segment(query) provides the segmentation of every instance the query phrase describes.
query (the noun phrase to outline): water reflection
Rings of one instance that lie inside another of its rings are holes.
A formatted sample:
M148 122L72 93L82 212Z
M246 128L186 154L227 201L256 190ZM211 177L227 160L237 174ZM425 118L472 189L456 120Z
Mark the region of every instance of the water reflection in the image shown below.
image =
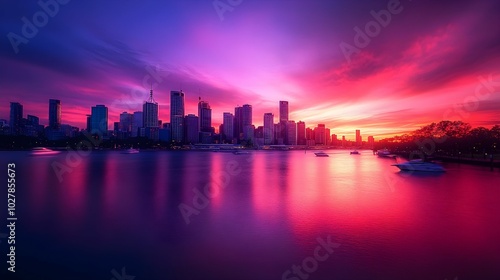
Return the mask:
M16 154L20 172L30 172L30 176L20 177L20 196L27 199L20 210L24 221L19 230L20 240L31 240L28 254L41 261L51 247L51 262L77 270L83 261L87 269L97 279L110 278L102 273L125 265L143 279L279 279L282 273L311 254L317 244L317 238L330 236L342 245L312 277L319 279L393 278L403 278L409 274L419 278L445 278L450 271L465 278L487 271L498 277L493 264L500 262L500 217L499 172L463 165L447 165L448 172L441 174L406 174L398 171L392 159L382 159L365 152L358 156L349 155L348 151L334 152L330 157L320 158L309 152L255 151L246 155L204 152L143 152L133 155L110 152L93 152L59 182L49 163L55 160L65 161L65 154L57 158L26 158L24 154ZM207 185L228 183L208 197L208 204L190 217L191 223L187 225L179 209L181 202L193 207L194 187L203 194ZM77 254L79 259L66 258ZM241 170L232 175L230 171Z

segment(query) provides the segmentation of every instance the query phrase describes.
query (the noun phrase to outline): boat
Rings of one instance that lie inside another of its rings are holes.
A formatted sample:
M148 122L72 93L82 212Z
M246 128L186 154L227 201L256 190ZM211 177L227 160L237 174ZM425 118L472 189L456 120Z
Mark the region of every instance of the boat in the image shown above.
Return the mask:
M385 149L381 150L377 150L377 156L382 157L390 158L397 157L393 154L391 154L391 153L388 149Z
M359 155L360 153L356 150L352 151L349 153L352 155Z
M330 156L326 153L322 151L314 153L317 157L328 157Z
M37 148L33 148L30 154L33 156L46 156L55 155L60 153L60 151L55 151L47 148L41 147L35 147Z
M135 154L139 153L139 150L138 149L130 148L128 149L123 151L122 154Z
M245 154L249 154L249 152L247 151L234 151L233 154L238 155Z
M409 171L430 172L445 172L446 170L440 165L436 163L422 160L423 159L418 159L414 160L411 160L407 162L399 163L391 165L397 167L402 171Z

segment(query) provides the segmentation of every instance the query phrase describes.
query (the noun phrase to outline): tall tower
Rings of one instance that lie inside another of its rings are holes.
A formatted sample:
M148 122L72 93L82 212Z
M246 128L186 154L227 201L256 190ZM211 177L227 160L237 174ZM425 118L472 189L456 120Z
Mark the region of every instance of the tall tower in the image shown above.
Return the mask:
M299 121L297 124L297 144L300 145L306 145L306 129L305 124L303 121Z
M282 138L284 143L288 145L288 133L287 126L289 118L289 114L288 101L279 101L279 113L280 111L279 121L280 127L279 138Z
M21 129L23 114L23 107L20 103L16 102L11 102L10 105L10 118L9 123L11 131L11 134L16 135L20 135L21 133Z
M234 139L235 137L237 141L241 140L241 135L243 131L242 126L242 107L238 106L239 107L235 107L234 122Z
M279 101L280 122L288 122L289 118L289 112L288 101Z
M264 132L263 130L264 144L266 145L270 145L274 143L274 115L271 113L265 113L264 116L264 127L263 125Z
M143 127L148 128L157 128L158 126L158 104L154 99L153 94L153 90L151 87L149 99L143 104Z
M61 105L60 100L53 99L49 99L49 126L54 129L56 129L60 128L61 124Z
M253 138L253 132L251 131L252 121L252 106L248 104L246 104L242 106L241 116L241 120L243 133L243 139L247 140L248 139Z
M185 113L184 97L185 95L182 90L180 91L171 91L171 100L170 111L171 133L173 142L182 143L184 139L184 111Z
M108 108L104 105L97 105L91 108L90 133L94 134L96 133L104 135L107 135L108 125Z
M357 146L361 146L362 144L362 139L360 134L360 130L356 130L356 144Z
M212 111L208 102L202 101L200 96L198 106L199 127L199 128L201 132L212 132L211 119L211 115Z
M158 103L154 100L152 87L151 87L149 99L143 104L143 125L146 137L155 141L159 141L159 136L158 107Z
M223 136L228 143L232 143L232 139L234 138L234 115L228 112L224 112L223 115Z

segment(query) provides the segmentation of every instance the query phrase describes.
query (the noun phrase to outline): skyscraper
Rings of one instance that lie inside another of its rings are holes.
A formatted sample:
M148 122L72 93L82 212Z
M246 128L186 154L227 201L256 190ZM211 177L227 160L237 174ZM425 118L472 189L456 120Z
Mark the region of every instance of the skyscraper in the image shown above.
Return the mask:
M130 136L131 136L133 119L133 114L127 113L128 112L124 112L120 114L120 120L118 129L120 133L119 133L121 137L126 138Z
M285 142L289 145L297 145L297 130L295 121L288 121L287 124L286 128L287 130L287 142Z
M182 143L184 139L184 112L185 108L184 101L184 94L181 89L181 91L171 91L170 116L171 130L172 142Z
M21 127L22 127L23 111L23 107L20 103L16 102L11 102L10 105L10 118L9 122L11 133L11 134L16 135L20 135L22 130Z
M154 100L152 87L150 91L150 96L148 100L143 104L143 126L145 129L146 137L153 140L157 141L159 140L159 136L158 132L159 128L158 115L158 103Z
M326 143L326 137L325 132L326 134L325 128L325 124L318 124L318 125L315 129L315 133L314 131L315 137L315 141L316 145L325 145Z
M279 106L280 118L280 122L286 122L289 120L289 116L288 101L279 101Z
M104 105L97 105L91 108L91 116L90 125L91 125L90 129L92 134L96 134L107 135L108 125L108 108Z
M356 130L356 144L357 146L361 146L362 144L362 139L360 134L360 130Z
M190 115L185 116L185 142L188 144L194 144L199 143L200 134L199 131L199 117L198 117L193 114L188 114Z
M60 100L53 99L49 99L49 124L50 128L55 129L56 129L60 128L61 124L61 105Z
M306 143L306 129L305 124L303 121L299 121L297 124L297 144L300 145L305 145Z
M279 118L280 130L280 138L282 138L284 143L288 145L288 139L287 132L288 134L287 126L289 118L289 116L288 101L279 101L279 108L280 114Z
M243 139L247 140L253 138L253 131L250 127L252 126L252 106L248 104L246 104L242 106L242 111L241 116L242 120L243 138Z
M223 132L222 130L223 137L228 143L232 143L232 139L234 138L234 115L228 112L224 112L223 115Z
M237 141L241 140L242 136L243 129L242 128L242 107L238 107L240 106L236 107L235 106L234 123L234 139L235 137Z
M264 123L263 131L264 145L269 145L274 143L274 115L271 113L266 113L264 114L264 118L263 125Z
M203 132L212 132L211 117L211 115L212 111L208 102L202 101L201 102L201 97L198 104L198 111L199 123L200 131Z
M139 129L143 127L143 112L139 111L137 111L133 113L132 124L131 133L131 137L136 137L140 136L139 131Z

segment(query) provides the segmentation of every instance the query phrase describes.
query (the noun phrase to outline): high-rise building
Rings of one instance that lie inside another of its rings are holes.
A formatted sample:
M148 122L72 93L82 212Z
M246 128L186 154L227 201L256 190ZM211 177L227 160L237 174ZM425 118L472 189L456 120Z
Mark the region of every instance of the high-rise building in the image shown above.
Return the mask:
M172 140L173 142L182 143L184 140L184 115L185 107L184 98L185 94L181 91L171 91L170 108L170 114L171 132Z
M338 144L338 139L336 134L332 134L332 140L331 138L332 145L337 146Z
M90 129L92 134L96 134L107 135L108 125L108 108L104 105L97 105L91 108L91 119L90 123L91 125Z
M243 129L242 128L242 107L238 106L239 107L235 107L234 122L234 139L235 137L237 141L241 140L242 136Z
M360 130L356 130L356 144L357 146L361 146L362 144L362 139L360 134Z
M330 133L330 129L329 128L325 128L325 144L327 145L331 145Z
M288 121L286 126L287 132L287 142L285 142L289 145L297 145L297 130L295 121Z
M39 117L31 115L27 115L26 123L24 127L24 135L33 137L37 137L43 130L43 126L39 124Z
M289 118L289 114L288 101L279 101L280 122L288 122Z
M253 130L249 127L252 127L252 106L248 104L246 104L242 106L241 119L242 119L243 139L246 140L253 138Z
M10 105L10 118L9 123L12 136L13 135L21 135L22 129L23 109L23 105L17 102L11 102Z
M306 129L305 124L303 121L299 121L297 124L297 144L300 145L305 145L306 143Z
M53 99L49 99L49 124L50 128L55 129L59 129L61 125L61 104L60 100Z
M124 112L120 114L119 131L130 133L132 130L133 116L134 115L127 112Z
M90 133L91 131L91 115L89 114L87 115L86 116L86 131Z
M153 95L153 91L151 88L150 92L150 96L148 100L143 104L143 126L145 130L146 137L155 141L159 141L159 123L158 116L159 112L158 107L158 103L154 99Z
M188 114L190 115L185 116L185 122L184 120L185 126L185 142L188 144L195 144L199 143L200 136L199 123L199 117L198 117L193 114Z
M200 131L203 132L212 132L211 117L212 111L208 102L200 100L202 99L200 98L198 105L198 111L199 123Z
M274 143L274 115L271 113L265 113L264 116L263 127L263 131L264 145L270 145Z
M367 141L368 145L371 147L373 147L375 143L374 137L372 136L368 136Z
M132 123L131 130L131 137L136 137L140 136L140 128L143 128L143 112L139 111L137 111L133 113Z
M228 143L232 143L232 139L234 138L234 115L228 112L224 112L223 115L223 130L222 132L220 131L224 140Z
M288 143L288 139L287 132L288 134L287 125L289 118L289 117L288 101L279 101L279 108L280 114L279 118L280 128L280 134L279 138L285 139L282 141L287 145Z
M315 141L316 145L325 145L326 143L326 131L325 124L318 124L318 125L315 129L315 133L314 131L315 137Z

